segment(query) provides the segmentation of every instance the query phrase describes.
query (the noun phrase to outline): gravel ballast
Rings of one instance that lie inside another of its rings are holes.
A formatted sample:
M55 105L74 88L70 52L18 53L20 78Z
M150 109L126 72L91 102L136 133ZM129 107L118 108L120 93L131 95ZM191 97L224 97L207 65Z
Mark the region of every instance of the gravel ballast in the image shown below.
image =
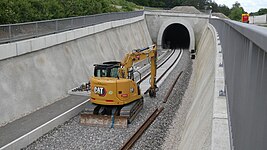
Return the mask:
M146 119L157 107L164 106L164 110L163 111L154 122L137 142L132 149L162 149L163 142L168 133L168 130L171 124L176 112L177 112L182 101L183 96L187 88L192 71L192 62L190 58L189 50L184 50L183 56L178 64L174 69L169 76L163 83L159 88L159 91L156 98L151 98L147 95L143 96L145 100L144 107L140 112L133 122L129 125L127 129L115 129L94 127L84 126L79 124L79 115L71 119L64 124L59 126L30 145L26 149L30 150L33 149L102 149L115 149L119 149L122 145L138 128ZM174 89L168 100L166 104L163 104L162 102L165 96L171 85L181 71L184 71L174 88ZM186 114L183 115L186 117Z
M163 145L165 140L165 138L168 134L168 129L171 127L172 121L182 102L183 96L188 86L189 81L192 71L192 62L189 56L189 51L185 50L181 59L177 66L173 70L170 75L159 88L159 91L157 97L157 107L164 106L164 110L162 112L155 121L134 146L133 149L164 149ZM183 71L183 73L176 84L166 104L163 104L162 102L166 95L170 87L181 71ZM184 119L186 116L186 114L184 114Z

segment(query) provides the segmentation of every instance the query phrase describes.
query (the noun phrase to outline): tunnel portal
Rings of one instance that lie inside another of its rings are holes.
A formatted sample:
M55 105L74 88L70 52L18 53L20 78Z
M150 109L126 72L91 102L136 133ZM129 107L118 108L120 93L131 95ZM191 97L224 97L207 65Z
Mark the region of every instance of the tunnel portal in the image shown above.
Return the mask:
M171 49L184 48L188 49L190 44L190 37L188 29L183 25L178 23L174 23L174 24L169 25L164 31L162 38L162 47L165 49Z

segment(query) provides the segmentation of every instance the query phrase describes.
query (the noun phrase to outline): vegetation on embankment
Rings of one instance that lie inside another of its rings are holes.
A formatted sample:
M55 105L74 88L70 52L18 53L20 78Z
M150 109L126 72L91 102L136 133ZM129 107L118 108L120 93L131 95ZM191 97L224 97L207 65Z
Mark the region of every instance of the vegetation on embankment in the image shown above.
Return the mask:
M111 12L128 11L132 11L138 9L142 9L143 7L138 6L134 3L123 0L0 0L0 24L8 24L35 21L62 18L78 16L90 15L94 14Z
M241 21L241 17L243 13L247 13L238 1L237 1L233 4L231 8L230 8L224 4L218 4L214 1L206 0L127 0L136 4L144 6L149 7L149 9L154 9L150 7L168 9L172 8L176 6L193 6L199 10L210 9L212 9L212 12L219 13L223 13L224 15L229 17L230 19L238 21ZM258 15L267 14L267 10L266 8L262 8L257 12L251 12L250 15Z

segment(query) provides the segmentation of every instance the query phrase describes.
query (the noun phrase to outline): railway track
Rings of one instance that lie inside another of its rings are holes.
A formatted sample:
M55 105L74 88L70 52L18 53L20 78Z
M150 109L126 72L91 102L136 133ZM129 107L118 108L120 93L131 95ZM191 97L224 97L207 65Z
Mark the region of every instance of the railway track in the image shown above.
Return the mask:
M159 60L160 63L157 67L157 69L164 65L173 55L175 51L176 50L172 50L171 54L165 59L161 62L160 61L162 60ZM150 76L150 72L148 73L138 81L137 82L139 85L141 83ZM148 68L143 71L146 71L150 68Z
M184 50L172 50L172 53L163 61L157 66L157 77L156 82L158 86L161 84L160 81L168 76L168 73L170 73L172 67L174 67L178 62L182 55L183 51ZM148 78L150 74L150 72L149 72L137 82L140 86L142 90L143 93L146 94L148 93L149 85L150 84L143 85L141 84L148 83L149 83L149 79Z
M154 121L161 112L163 111L164 107L161 107L154 110L154 111L148 118L138 129L126 142L120 149L121 150L129 150L134 144L142 135L146 130Z
M161 107L155 109L151 114L138 129L123 145L120 149L121 150L129 150L149 127L156 119L159 115L164 109L164 107L163 106L159 106ZM166 103L173 90L174 87L181 75L182 75L183 71L181 71L176 78L176 79L173 84L172 84L165 97L162 103ZM181 50L177 58L172 63L164 72L157 80L157 82L161 80L166 73L167 72L174 66L177 61L180 57L182 53L182 51ZM157 69L161 67L161 66L168 60L164 61L162 65L159 65L159 67ZM149 77L147 76L143 77L145 78ZM147 93L148 89L147 91L144 93ZM142 82L144 80L143 78Z
M120 149L121 150L129 150L142 135L156 119L159 115L164 109L164 107L162 106L160 107L155 109L153 112L145 121L131 137L126 141ZM175 81L172 85L170 89L168 91L163 101L163 103L166 103L171 93L172 92L175 85L183 72L182 70L177 77Z

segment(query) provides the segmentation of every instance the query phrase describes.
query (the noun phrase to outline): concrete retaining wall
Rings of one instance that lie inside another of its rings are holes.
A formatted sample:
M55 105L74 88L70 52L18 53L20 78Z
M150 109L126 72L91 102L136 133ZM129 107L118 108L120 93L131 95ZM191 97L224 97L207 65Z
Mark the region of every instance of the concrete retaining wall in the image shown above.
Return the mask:
M88 77L93 74L93 64L103 62L101 61L120 60L126 52L138 48L145 47L152 44L145 21L138 17L128 20L122 20L90 27L62 33L14 43L0 45L1 57L0 66L1 70L0 75L0 93L1 97L0 104L0 126L19 118L38 109L50 104L67 95L67 90L79 85L81 82L88 81ZM19 55L19 57L13 57Z
M212 122L213 112L214 90L215 85L214 81L215 77L215 64L216 60L215 38L210 28L206 28L203 33L200 40L198 46L197 44L198 53L195 61L193 67L194 78L190 79L193 81L193 85L195 85L194 89L193 102L191 107L187 115L186 121L185 123L183 132L179 146L177 149L185 150L194 149L210 149L211 144Z

